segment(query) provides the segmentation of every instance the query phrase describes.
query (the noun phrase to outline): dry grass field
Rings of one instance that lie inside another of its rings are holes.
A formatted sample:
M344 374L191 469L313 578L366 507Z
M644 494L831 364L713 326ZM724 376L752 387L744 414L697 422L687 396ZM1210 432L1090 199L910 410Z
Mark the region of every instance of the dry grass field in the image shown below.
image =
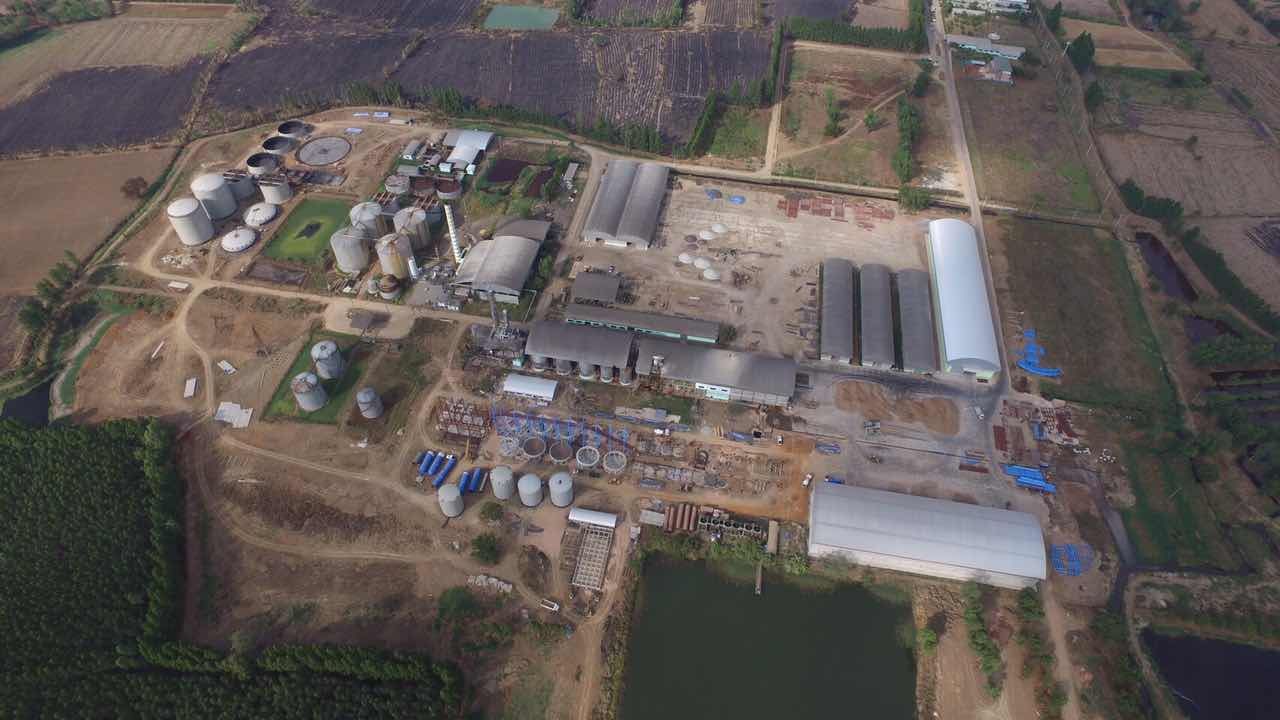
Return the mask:
M1083 18L1109 23L1120 23L1121 19L1114 3L1119 0L1062 0L1065 15L1074 17Z
M786 93L783 103L782 131L779 148L779 157L803 151L830 140L822 134L826 122L825 93L831 90L846 120L841 124L847 128L862 121L867 109L877 103L888 99L907 86L919 69L913 60L892 55L845 49L831 50L798 47L791 56ZM892 118L882 111L887 120Z
M1150 37L1130 27L1084 21L1063 17L1062 23L1066 38L1074 38L1087 31L1093 37L1096 48L1095 62L1101 66L1116 66L1161 69L1192 70L1191 65Z
M1241 45L1218 41L1200 44L1205 54L1206 68L1218 85L1234 87L1247 94L1259 116L1275 130L1280 132L1280 48Z
M890 27L902 29L907 29L909 25L908 6L908 0L861 0L854 3L853 25L867 27Z
M137 151L77 157L61 157L0 162L0 207L6 208L6 221L0 224L0 245L4 259L0 264L0 294L28 293L67 249L81 257L102 242L107 234L134 209L137 201L124 196L119 189L126 179L137 176L153 182L168 164L175 152L171 149L150 149Z
M69 25L56 29L36 40L0 54L0 106L21 100L59 73L93 67L148 65L170 67L183 65L198 55L210 52L227 42L244 21L244 16L216 6L208 9L219 11L220 15L205 14L192 17L156 17L153 8L131 9L127 14L105 20Z
M1233 0L1201 0L1201 6L1197 12L1183 17L1192 25L1192 36L1197 39L1207 39L1214 38L1239 42L1263 43L1274 45L1278 40Z
M1256 293L1274 308L1280 308L1280 283L1276 281L1280 274L1280 257L1267 252L1256 245L1246 234L1248 230L1261 224L1265 218L1242 218L1199 219L1196 223L1211 246L1223 254L1233 271ZM1270 221L1280 221L1280 208L1277 208Z

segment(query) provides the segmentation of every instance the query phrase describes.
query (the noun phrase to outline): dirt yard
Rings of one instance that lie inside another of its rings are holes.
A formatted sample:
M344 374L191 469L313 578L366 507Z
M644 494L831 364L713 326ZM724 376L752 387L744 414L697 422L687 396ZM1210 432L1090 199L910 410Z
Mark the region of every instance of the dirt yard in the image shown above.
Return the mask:
M1076 38L1083 32L1089 32L1096 46L1095 63L1101 66L1120 66L1140 68L1191 70L1191 65L1152 38L1131 27L1085 21L1064 17L1061 21L1066 38Z
M908 0L861 0L854 3L853 14L853 25L868 27L890 27L906 30L909 26Z
M132 177L142 177L149 183L158 178L173 156L172 149L150 149L79 157L59 157L0 162L0 205L6 209L7 218L0 226L0 246L6 258L0 269L0 294L28 293L68 249L81 258L104 241L107 234L134 209L138 200L124 196L120 189L124 181Z
M198 386L195 398L183 399L184 384L188 377L201 377L201 366L195 354L184 350L177 339L171 319L137 310L112 326L89 356L77 377L72 418L79 422L96 422L108 419L151 415L173 419L192 416L202 409L206 389ZM159 353L152 357L162 341Z
M954 436L959 430L958 409L954 401L943 398L923 398L919 397L891 398L883 385L851 380L837 384L835 390L836 407L845 411L858 412L867 417L911 423L920 423L933 433L950 436Z

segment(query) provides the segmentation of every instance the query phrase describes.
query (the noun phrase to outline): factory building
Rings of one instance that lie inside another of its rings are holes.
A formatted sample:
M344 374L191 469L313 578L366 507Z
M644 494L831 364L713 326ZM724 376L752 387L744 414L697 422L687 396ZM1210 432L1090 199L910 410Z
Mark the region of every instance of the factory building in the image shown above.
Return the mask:
M894 330L891 281L889 269L885 265L867 264L860 269L859 278L860 297L861 365L885 369L893 367L895 362Z
M1002 370L983 268L983 260L975 232L969 224L955 219L932 220L928 227L928 256L933 285L933 301L942 370L947 372L972 375L980 380L989 381Z
M1032 514L826 482L817 483L810 499L808 552L811 557L841 556L856 563L908 573L981 583L1013 589L1029 587L1046 578L1046 555L1040 524Z
M580 272L574 279L571 289L571 298L574 303L591 303L603 305L610 305L616 302L621 284L621 278L618 274L599 272Z
M929 278L928 274L919 270L902 270L897 276L899 319L901 330L902 369L908 372L930 374L938 371L938 359Z
M587 219L583 237L584 241L599 242L612 246L648 248L652 243L667 185L669 168L652 163L639 163L629 160L611 160L606 168Z
M793 359L757 353L726 350L699 345L692 345L643 336L637 342L636 374L660 381L664 389L685 396L717 400L781 406L788 405L795 391L797 366Z
M491 296L499 302L518 304L520 294L532 273L539 250L549 231L550 223L543 221L522 221L512 222L498 230L493 238L481 241L467 251L452 281L455 294L471 296L487 299Z
M629 333L597 327L571 325L550 321L539 321L532 324L526 343L525 352L531 359L532 369L538 371L553 370L560 375L570 375L576 367L580 378L587 380L599 379L604 382L612 382L617 371L622 382L629 382L629 364L633 336Z
M512 373L505 377L502 386L501 393L506 396L548 405L553 401L558 383L550 379Z
M572 305L565 310L565 321L571 324L603 327L680 341L708 344L716 344L719 332L719 324L714 322L635 311L586 305Z
M823 261L821 268L821 305L819 350L822 361L851 364L854 357L854 303L853 266L847 259L831 258Z
M473 130L462 130L454 129L447 132L443 140L443 145L452 149L445 162L452 165L463 167L477 163L489 148L494 136L492 132Z

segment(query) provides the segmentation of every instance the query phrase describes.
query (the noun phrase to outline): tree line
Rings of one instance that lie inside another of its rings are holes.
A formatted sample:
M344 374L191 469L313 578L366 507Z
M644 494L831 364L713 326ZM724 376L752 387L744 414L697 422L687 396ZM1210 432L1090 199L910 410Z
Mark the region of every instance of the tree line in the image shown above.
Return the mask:
M801 17L790 17L783 21L787 35L798 40L851 45L911 52L922 52L927 46L926 23L926 6L924 0L910 0L908 8L909 20L908 28L862 27L834 19L816 19Z

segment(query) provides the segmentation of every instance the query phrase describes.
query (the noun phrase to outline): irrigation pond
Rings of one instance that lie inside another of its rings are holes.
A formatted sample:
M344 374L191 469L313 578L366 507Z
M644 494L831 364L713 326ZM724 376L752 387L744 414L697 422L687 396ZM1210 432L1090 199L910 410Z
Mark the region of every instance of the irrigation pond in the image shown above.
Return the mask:
M1184 714L1191 720L1251 720L1276 717L1280 703L1280 688L1274 681L1280 675L1280 652L1198 636L1165 634L1147 629L1141 637L1154 659L1163 678L1177 699Z

